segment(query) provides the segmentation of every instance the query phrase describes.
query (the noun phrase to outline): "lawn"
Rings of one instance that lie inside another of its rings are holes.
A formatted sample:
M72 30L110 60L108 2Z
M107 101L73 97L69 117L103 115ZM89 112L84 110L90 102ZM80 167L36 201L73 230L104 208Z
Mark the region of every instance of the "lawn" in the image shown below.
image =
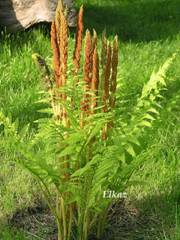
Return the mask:
M143 164L133 175L131 179L133 186L129 186L126 191L127 195L126 211L120 207L116 211L121 213L116 219L123 222L115 228L117 240L127 239L132 240L180 240L180 234L180 123L180 54L180 29L179 25L180 17L178 9L179 1L175 0L90 0L77 1L77 7L83 4L85 9L85 26L91 30L95 28L100 36L105 28L109 41L117 33L119 37L120 60L118 78L118 101L124 118L129 117L124 114L123 109L133 109L144 85L148 81L153 70L157 70L173 53L177 52L176 57L166 76L167 90L163 94L162 107L159 118L146 133L142 140L143 150L138 158L142 159ZM18 119L21 127L29 123L32 131L38 130L35 121L42 115L37 110L38 92L42 89L41 77L32 59L32 53L38 53L44 57L49 64L51 64L52 56L50 45L49 26L40 25L13 35L1 31L0 41L0 109L12 119ZM28 172L24 171L19 165L15 165L11 160L8 154L1 154L0 148L0 162L1 166L0 177L0 223L0 239L4 240L43 239L50 239L47 235L51 230L49 224L41 223L37 220L37 228L34 234L31 227L23 232L13 220L19 213L19 220L24 210L28 216L32 209L44 205L37 183ZM73 30L70 39L73 48Z

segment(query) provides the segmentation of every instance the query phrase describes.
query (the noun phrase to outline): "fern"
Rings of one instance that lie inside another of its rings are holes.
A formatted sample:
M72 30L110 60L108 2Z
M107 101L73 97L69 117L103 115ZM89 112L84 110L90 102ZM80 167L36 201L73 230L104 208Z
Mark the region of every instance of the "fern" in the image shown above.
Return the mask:
M155 73L153 72L147 84L143 88L141 97L138 99L137 104L132 114L130 122L126 123L119 122L118 129L114 129L113 145L105 148L102 153L95 157L97 165L96 168L96 172L94 173L93 180L91 195L93 200L91 198L90 205L92 206L99 203L94 195L94 193L98 195L98 193L110 188L110 189L114 189L117 191L123 191L130 177L133 172L141 163L141 162L136 161L137 152L136 154L135 146L141 146L139 138L147 128L152 127L152 124L159 114L160 104L158 100L162 97L161 92L165 89L166 85L165 81L166 73L168 69L172 63L175 57L175 55L168 59L159 70ZM129 155L132 156L129 161ZM94 161L92 161L92 165L94 165Z
M56 217L58 224L60 224L58 215L55 208L54 189L61 195L68 193L68 197L65 200L67 205L75 202L78 207L77 223L77 228L80 234L83 222L88 215L91 227L104 215L111 201L110 199L103 199L103 191L110 189L119 192L124 191L134 170L142 164L141 160L137 158L138 154L136 150L135 146L141 147L139 138L147 128L152 127L152 124L159 115L160 105L161 107L160 96L163 97L161 92L167 87L165 81L166 73L172 62L175 56L167 60L163 66L155 74L154 71L149 81L143 88L141 97L137 100L137 104L132 114L130 122L126 123L116 121L114 128L112 137L105 143L101 140L101 130L105 124L109 122L112 117L111 113L98 113L87 117L86 121L87 123L84 128L80 128L76 118L79 114L77 108L74 112L74 116L70 117L71 127L66 128L64 125L52 118L50 113L48 118L38 119L39 131L30 136L28 126L19 131L18 121L14 122L0 111L0 123L4 129L1 133L4 143L1 147L1 151L10 152L13 159L31 172L37 179L40 185L52 212ZM69 176L67 181L64 180L66 175ZM90 153L91 161L87 161ZM96 138L95 144L91 141ZM101 229L102 225L97 227ZM64 167L68 163L68 167Z
M46 89L40 93L41 99L38 103L43 103L44 108L37 110L44 114L42 118L37 120L38 131L31 133L28 125L20 130L18 121L13 121L0 112L0 125L3 126L1 133L3 140L1 151L10 153L13 160L20 164L34 175L41 188L43 194L57 222L58 230L58 240L68 240L73 239L86 240L90 231L95 227L98 238L103 233L104 221L109 205L112 200L103 198L103 191L112 190L119 192L124 191L134 170L142 164L142 160L137 157L141 146L140 138L148 128L152 127L154 122L160 114L162 91L166 89L165 76L176 55L168 59L157 72L153 72L148 82L143 87L141 96L137 100L136 106L131 114L131 118L123 122L121 118L114 119L117 115L115 107L116 98L118 51L118 40L117 35L111 45L103 34L102 44L103 42L101 65L100 69L97 42L97 36L96 31L91 39L90 31L86 31L84 65L82 70L80 63L80 59L82 44L82 16L83 8L80 10L75 52L73 58L73 72L68 72L72 63L67 61L68 51L67 23L63 9L58 7L55 21L52 25L51 36L53 55L53 67L51 71L42 57L36 54L32 56L40 68ZM60 33L57 28L61 22Z

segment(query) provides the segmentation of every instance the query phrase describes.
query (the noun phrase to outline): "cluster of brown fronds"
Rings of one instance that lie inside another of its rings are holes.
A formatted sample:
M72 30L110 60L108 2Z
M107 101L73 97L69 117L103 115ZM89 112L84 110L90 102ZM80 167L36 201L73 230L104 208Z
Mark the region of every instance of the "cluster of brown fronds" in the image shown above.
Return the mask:
M78 117L80 130L86 130L92 116L96 117L95 113L105 113L99 115L101 116L107 113L112 112L115 107L116 97L117 78L118 56L118 36L114 38L113 42L109 42L106 37L105 33L103 33L101 46L102 44L101 56L99 56L98 38L95 29L92 34L88 29L85 33L85 39L83 36L83 7L80 8L77 21L77 29L74 49L72 59L70 59L70 54L68 42L69 38L67 20L67 11L63 7L61 0L59 0L58 6L56 11L56 15L51 27L51 45L53 53L53 77L52 77L47 65L41 56L34 54L33 57L40 68L46 82L47 88L51 96L51 102L53 110L53 118L63 124L63 138L68 140L69 130L74 124L71 119L72 114L69 111L75 111L75 117ZM66 192L62 193L57 191L55 216L57 220L58 228L58 240L69 240L71 236L73 225L82 223L77 221L77 211L85 211L77 208L76 203L65 204L65 202L69 202L70 192ZM64 182L68 183L71 178L71 171L73 164L69 159L69 154L57 158L57 163L61 162L61 168L63 168L62 178ZM109 135L109 131L113 126L113 119L108 120L101 127L99 138L105 141ZM92 160L92 147L95 141L99 141L97 137L93 136L86 146L85 158L87 163ZM87 239L88 226L86 221L83 218L82 238L83 240ZM80 166L80 162L78 162L78 169ZM57 148L60 146L58 142ZM81 213L79 216L81 221ZM88 216L84 215L88 219Z
M96 31L94 29L92 36L89 30L86 29L84 45L84 54L82 54L83 48L83 28L84 30L83 21L83 7L81 7L78 15L77 24L77 29L75 42L75 46L73 54L73 67L72 71L74 79L74 91L79 81L79 73L83 68L83 80L84 84L83 91L83 97L80 108L81 112L80 126L82 127L85 123L85 118L90 115L95 113L98 106L102 106L102 112L107 112L115 107L117 79L118 53L118 36L115 37L113 43L109 42L108 41L104 32L102 38L102 43L101 60L98 51L98 40ZM51 44L53 52L53 62L54 78L57 88L65 87L68 79L68 29L65 12L60 4L56 12L55 20L52 24L51 33ZM65 120L67 126L67 115L66 110L63 106L59 113L60 119ZM103 133L103 139L107 139L107 132L108 126L105 126ZM66 99L66 94L62 92L59 96L65 104ZM81 68L81 56L84 62Z

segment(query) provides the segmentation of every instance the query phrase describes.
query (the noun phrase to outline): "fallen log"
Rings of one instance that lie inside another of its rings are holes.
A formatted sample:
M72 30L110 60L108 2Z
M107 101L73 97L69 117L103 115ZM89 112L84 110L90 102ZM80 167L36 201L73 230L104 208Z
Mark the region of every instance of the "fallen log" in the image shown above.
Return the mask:
M41 22L50 22L54 19L55 11L57 4L58 0L0 0L0 26L2 27L6 27L8 31L14 32L20 30L26 29L34 24ZM74 7L74 0L63 0L64 5L66 5L68 9L68 23L70 27L72 27L76 25L76 11Z

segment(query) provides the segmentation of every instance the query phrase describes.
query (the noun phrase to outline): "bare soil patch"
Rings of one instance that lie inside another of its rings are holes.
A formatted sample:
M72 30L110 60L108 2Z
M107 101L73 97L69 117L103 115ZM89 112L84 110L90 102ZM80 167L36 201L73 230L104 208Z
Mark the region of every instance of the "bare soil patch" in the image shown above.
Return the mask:
M155 216L148 212L144 212L140 210L133 206L133 204L126 201L120 201L113 204L109 210L108 219L108 224L103 236L101 240L151 240L156 239L160 234L160 229L162 228L160 220ZM27 234L27 239L57 240L57 232L55 220L51 214L48 208L38 205L38 206L19 211L16 212L13 217L9 220L9 224L16 230L21 230ZM97 240L93 234L89 238L89 240Z

